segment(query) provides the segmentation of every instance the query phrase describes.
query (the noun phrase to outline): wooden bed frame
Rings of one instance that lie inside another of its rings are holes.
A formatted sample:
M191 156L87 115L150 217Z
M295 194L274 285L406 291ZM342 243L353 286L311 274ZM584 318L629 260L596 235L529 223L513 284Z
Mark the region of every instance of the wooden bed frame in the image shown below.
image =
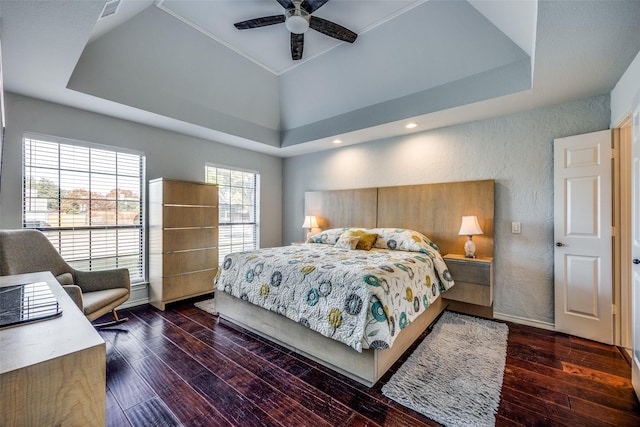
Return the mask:
M321 228L362 227L366 228L387 227L414 229L426 235L439 245L442 254L462 252L466 236L457 236L462 215L476 215L484 234L474 237L478 252L493 257L494 209L494 180L475 181L361 189L305 192L305 215L316 215ZM405 351L440 314L446 307L446 302L440 297L421 315L399 334L391 348L383 350L363 350L360 354L344 344L326 337L285 317L231 296L223 292L216 292L216 309L222 318L280 344L368 386L373 386Z
M415 340L441 313L447 305L440 297L423 313L398 335L391 348L384 350L364 350L360 353L345 344L322 335L285 317L229 295L224 292L215 292L216 309L222 318L303 355L370 387L382 376Z

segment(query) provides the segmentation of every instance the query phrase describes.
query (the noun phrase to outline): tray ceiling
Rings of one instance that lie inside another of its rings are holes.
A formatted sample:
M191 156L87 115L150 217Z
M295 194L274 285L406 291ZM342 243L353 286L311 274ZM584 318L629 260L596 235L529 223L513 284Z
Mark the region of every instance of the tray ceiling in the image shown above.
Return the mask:
M276 0L208 1L161 0L154 3L157 7L242 55L275 74L281 74L334 48L344 43L312 30L305 32L305 47L302 61L292 61L289 50L289 33L283 24L242 31L238 30L231 24L253 18L283 14L284 10ZM424 2L424 0L402 1L331 0L313 14L346 27L358 34L362 34L372 29Z
M410 120L420 124L413 132L522 110L609 92L640 48L637 23L640 18L640 2L480 1L331 0L313 14L342 25L360 34L355 43L347 44L310 30L306 34L303 60L293 62L290 57L289 34L284 25L239 31L232 24L246 19L283 13L277 0L157 0L122 0L115 15L99 20L104 0L26 2L1 0L3 64L6 90L277 155L288 156L330 147L330 140L338 137L351 144L410 132L400 125Z

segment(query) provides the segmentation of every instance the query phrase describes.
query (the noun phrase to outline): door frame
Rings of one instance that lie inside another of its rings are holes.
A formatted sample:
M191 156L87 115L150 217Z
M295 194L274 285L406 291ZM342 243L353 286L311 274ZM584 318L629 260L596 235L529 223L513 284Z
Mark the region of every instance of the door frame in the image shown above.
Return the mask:
M616 238L613 246L614 256L614 304L618 309L614 319L614 344L631 350L632 344L631 272L631 196L632 192L631 179L631 143L632 115L628 114L624 119L613 128L613 149L616 154L613 175L613 206L614 212L613 219L616 232Z

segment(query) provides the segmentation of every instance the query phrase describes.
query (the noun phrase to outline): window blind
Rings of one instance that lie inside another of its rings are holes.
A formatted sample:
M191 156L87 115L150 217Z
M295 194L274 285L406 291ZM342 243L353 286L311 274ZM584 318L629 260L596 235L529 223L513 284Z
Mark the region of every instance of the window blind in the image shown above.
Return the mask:
M259 189L260 175L254 172L235 170L209 165L205 166L205 178L206 182L218 184L219 200L218 206L219 216L219 239L218 246L220 266L226 255L233 252L252 250L258 248L259 230Z
M120 151L107 147L50 137L34 137L25 135L23 142L23 228L37 228L46 235L65 260L76 269L90 271L124 267L129 269L132 282L139 282L145 279L143 209L145 156L140 153Z

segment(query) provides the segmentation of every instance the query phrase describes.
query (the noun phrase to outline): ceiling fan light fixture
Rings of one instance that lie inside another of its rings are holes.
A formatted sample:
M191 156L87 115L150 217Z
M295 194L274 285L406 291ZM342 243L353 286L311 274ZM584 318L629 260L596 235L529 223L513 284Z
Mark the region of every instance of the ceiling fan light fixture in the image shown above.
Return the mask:
M286 19L285 24L287 29L291 32L297 34L302 34L306 32L309 28L309 23L310 17L309 13L305 10L300 8L292 8L285 11L285 17Z
M260 17L234 23L235 28L239 30L244 30L269 26L284 23L287 29L290 33L290 41L291 57L294 61L302 59L304 44L304 33L311 29L330 37L343 42L354 43L358 35L352 31L340 25L328 20L311 15L330 0L276 0L285 9L283 14Z

